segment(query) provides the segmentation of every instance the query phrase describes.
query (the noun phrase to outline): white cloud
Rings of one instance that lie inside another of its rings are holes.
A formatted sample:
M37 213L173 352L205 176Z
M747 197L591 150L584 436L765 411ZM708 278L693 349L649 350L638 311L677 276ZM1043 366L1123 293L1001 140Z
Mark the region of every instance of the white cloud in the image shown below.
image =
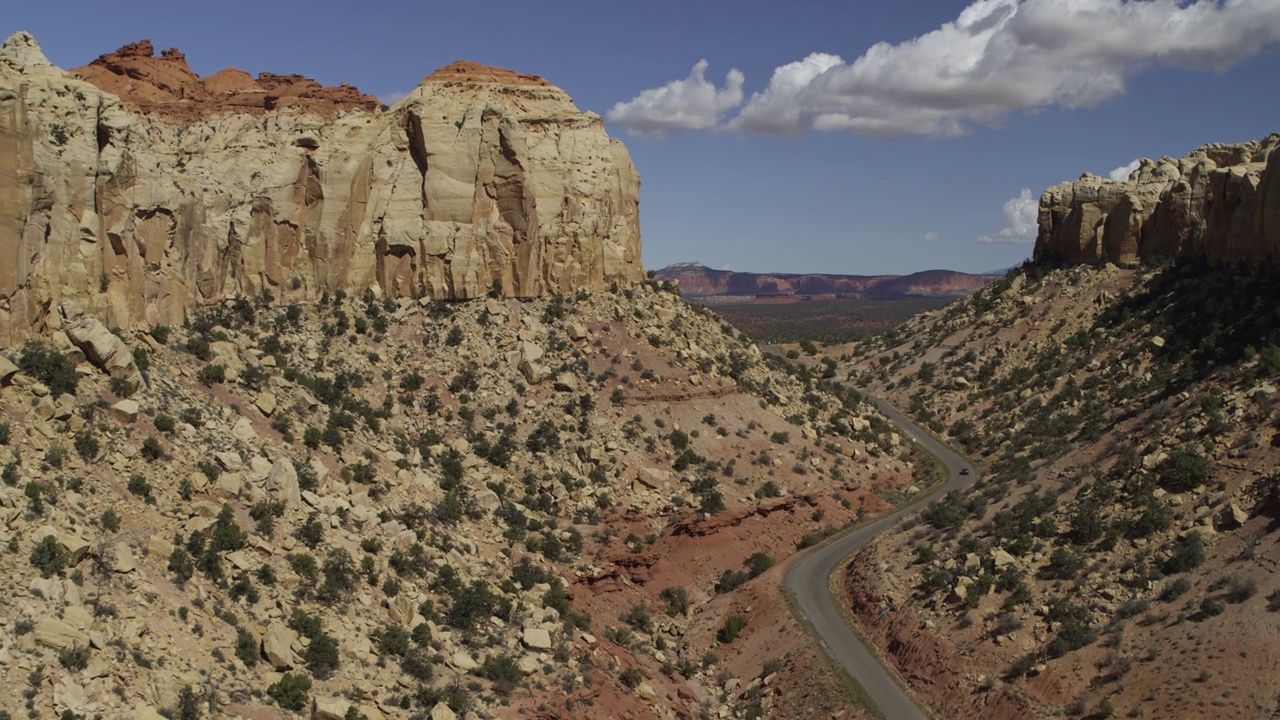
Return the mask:
M725 87L719 90L715 84L706 80L705 73L709 65L707 59L697 61L688 78L673 81L661 87L644 90L632 100L615 104L607 113L608 120L625 128L633 134L662 136L671 131L684 131L712 129L719 125L725 113L742 104L744 75L738 69L731 69L727 74Z
M1136 159L1126 165L1114 169L1107 175L1111 180L1118 181L1125 181L1129 179L1130 174L1138 168L1140 164L1140 160Z
M801 115L803 104L801 96L816 78L831 68L843 65L845 60L835 54L813 53L801 61L790 63L775 69L767 90L754 94L740 113L728 125L730 129L773 135L800 135L806 130Z
M922 239L925 241L932 242L936 241L940 239L940 235L936 232L931 231L926 233L925 233Z
M869 136L888 137L912 134L940 137L968 134L975 125L999 126L1010 113L1055 107L1087 109L1124 93L1129 77L1153 67L1221 71L1280 42L1280 1L1265 0L974 0L957 18L935 30L897 44L878 43L850 63L835 55L818 53L776 69L767 89L756 93L726 126L739 131L785 136L802 134L810 130L846 130ZM701 77L701 62L689 79L644 92L633 101L616 105L609 119L637 117L636 128L645 131L718 127L714 117L737 104L714 101L738 97L741 88L732 75L723 96Z
M979 237L977 242L986 243L1031 243L1035 241L1038 228L1038 199L1034 198L1030 189L1023 187L1019 196L1006 201L1003 206L1004 225L996 234Z
M379 101L383 104L391 107L409 95L409 91L398 91L396 92L392 92L385 95L379 96Z

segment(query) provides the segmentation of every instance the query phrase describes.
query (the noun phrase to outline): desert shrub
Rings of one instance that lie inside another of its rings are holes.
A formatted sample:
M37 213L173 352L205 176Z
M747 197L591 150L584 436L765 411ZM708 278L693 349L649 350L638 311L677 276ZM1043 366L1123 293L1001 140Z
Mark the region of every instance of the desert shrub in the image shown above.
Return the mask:
M178 547L173 550L170 555L168 564L168 568L170 572L174 573L175 581L180 587L193 576L195 568L194 558L184 548Z
M401 668L406 674L415 679L424 682L431 679L434 670L429 648L419 645L408 650L400 661Z
M637 631L647 633L652 632L652 621L649 613L642 601L632 606L627 612L622 615L620 619Z
M313 511L304 523L295 529L294 536L301 542L309 548L313 549L319 545L322 541L324 536L324 527L319 518L319 513Z
M330 551L322 567L323 582L317 592L317 599L327 604L334 604L343 602L350 597L356 587L358 575L355 564L347 550L343 548L338 548Z
M17 365L22 371L38 380L48 387L51 393L56 396L65 393L75 393L79 378L72 360L49 345L36 341L27 341L21 350Z
M495 691L504 696L509 695L523 678L523 674L519 669L516 659L512 655L502 654L493 654L486 658L483 664L475 670L475 674L493 682Z
M47 451L44 458L44 462L51 467L57 469L61 469L68 455L66 448L59 444L55 444Z
M201 706L203 701L197 692L190 685L186 685L179 691L178 700L178 705L176 711L176 720L200 720L203 713Z
M717 634L717 638L720 642L725 644L732 643L740 633L748 625L748 620L745 616L738 614L733 614L727 617Z
M269 686L267 692L282 708L295 711L301 711L306 707L309 701L309 692L312 686L311 680L305 676L285 673L279 681Z
M176 420L172 416L162 413L155 415L154 422L155 427L159 432L170 433L176 428Z
M373 642L379 653L393 655L399 657L403 656L410 650L410 634L400 626L392 624L385 624L373 632L372 637Z
M303 655L303 659L308 669L317 677L325 680L339 665L339 648L337 640L328 634L321 632L313 636Z
M637 668L633 667L628 667L619 675L619 679L626 688L635 689L642 682L643 677Z
M80 671L87 667L90 656L90 647L73 644L71 647L60 650L58 654L59 663L65 668L74 672Z
M7 422L0 422L0 445L9 445L11 438L11 425Z
M101 519L101 524L105 531L114 533L120 529L121 519L115 508L109 508L103 512Z
M61 572L68 564L70 560L70 556L53 535L46 535L33 549L29 557L31 565L40 570L43 577L48 578Z
M144 459L150 462L165 458L166 454L163 447L157 438L150 436L143 441L140 452Z
M1172 492L1187 492L1207 481L1211 473L1210 461L1192 450L1183 449L1175 452L1160 463L1156 468L1159 485Z
M242 663L248 667L252 667L259 661L259 643L252 633L243 628L238 628L235 650L235 655Z
M207 386L224 383L226 379L225 367L220 364L207 364L199 371L197 377L200 382Z
M1080 648L1096 640L1096 632L1089 622L1090 612L1086 606L1073 603L1069 599L1064 598L1053 603L1047 616L1049 620L1059 623L1059 633L1048 649L1051 656L1060 657L1066 652Z
M1161 567L1166 574L1174 574L1195 568L1204 562L1206 555L1203 540L1198 532L1193 531L1175 541L1171 554L1165 561Z
M1045 567L1043 572L1048 577L1054 579L1070 580L1075 578L1085 566L1085 557L1079 553L1065 547L1059 547L1054 550L1050 557L1050 561Z
M749 577L753 579L764 573L774 565L776 561L771 555L763 552L756 552L744 561L744 566L748 569Z
M659 596L667 605L666 610L666 614L673 617L677 615L687 615L690 608L690 603L688 593L686 589L682 587L667 587L662 590Z
M1205 597L1201 602L1199 606L1199 619L1204 619L1216 616L1225 611L1225 604L1219 600L1209 597Z
M90 430L84 430L74 435L73 445L78 455L86 462L91 462L97 455L100 449L100 444L93 432Z
M756 493L757 496L763 498L776 498L781 496L782 492L775 481L770 480L762 484Z

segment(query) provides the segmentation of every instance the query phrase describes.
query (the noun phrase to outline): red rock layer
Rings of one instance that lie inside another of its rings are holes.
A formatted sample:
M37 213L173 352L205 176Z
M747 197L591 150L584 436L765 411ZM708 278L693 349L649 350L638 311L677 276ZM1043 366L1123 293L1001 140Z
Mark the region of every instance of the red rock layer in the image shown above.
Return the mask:
M433 72L425 78L425 82L447 82L452 81L475 82L490 82L513 86L528 86L553 87L550 83L539 75L519 73L499 67L485 65L471 61L458 60Z
M296 74L284 75L261 73L256 80L244 71L228 68L202 79L188 67L184 54L176 49L163 50L158 57L150 40L142 40L101 56L89 64L72 70L85 80L145 112L156 113L183 123L226 112L260 113L279 108L293 108L330 119L339 112L358 109L373 111L379 107L379 101L349 85L327 87L314 80Z

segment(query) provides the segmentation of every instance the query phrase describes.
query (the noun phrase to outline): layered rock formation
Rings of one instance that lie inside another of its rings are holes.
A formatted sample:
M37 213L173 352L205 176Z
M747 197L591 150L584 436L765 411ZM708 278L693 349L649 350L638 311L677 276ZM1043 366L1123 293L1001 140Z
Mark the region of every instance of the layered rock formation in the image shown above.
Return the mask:
M677 282L683 295L695 296L742 295L827 295L834 294L867 299L899 299L909 297L962 297L990 284L994 277L941 270L930 270L903 276L888 275L868 276L826 274L765 274L711 269L699 262L675 263L657 271L655 277L660 280Z
M565 93L540 78L463 62L433 73L393 109L380 112L353 88L327 89L297 76L249 75L228 70L200 80L175 50L153 59L149 43L137 43L79 70L89 82L50 65L29 33L16 33L0 49L0 347L12 345L35 328L58 326L60 302L73 299L109 325L178 324L193 305L268 292L282 302L314 299L329 290L464 300L495 289L503 295L529 297L642 279L638 220L638 178L624 145L606 135L598 115L579 112Z
M1039 230L1034 259L1072 263L1109 262L1126 266L1146 260L1198 257L1214 263L1253 261L1280 262L1280 154L1273 152L1280 143L1280 135L1274 134L1258 142L1205 145L1179 159L1143 160L1127 181L1117 182L1087 174L1079 179L1050 188L1040 199Z

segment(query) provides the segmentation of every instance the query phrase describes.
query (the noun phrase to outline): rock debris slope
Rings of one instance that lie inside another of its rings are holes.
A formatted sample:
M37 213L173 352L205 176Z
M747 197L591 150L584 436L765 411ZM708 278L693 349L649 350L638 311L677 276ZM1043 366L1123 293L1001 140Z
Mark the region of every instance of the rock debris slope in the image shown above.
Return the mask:
M239 295L269 294L285 302L313 300L330 290L453 299L477 297L495 288L503 295L527 297L634 282L641 277L637 174L623 145L605 134L598 115L578 111L567 94L538 77L460 62L430 75L393 109L381 110L352 87L325 88L306 78L225 70L201 80L175 49L153 58L150 42L135 43L70 74L50 64L31 35L17 32L0 47L0 347L12 345L33 329L56 327L60 302L71 299L110 325L178 324L191 307Z
M1213 263L1280 260L1280 160L1273 151L1280 143L1280 134L1273 134L1262 140L1237 144L1203 145L1180 159L1143 160L1127 181L1114 181L1089 174L1046 190L1040 201L1039 232L1034 253L1036 260L1088 263L1109 262L1126 266L1152 259L1202 258Z

